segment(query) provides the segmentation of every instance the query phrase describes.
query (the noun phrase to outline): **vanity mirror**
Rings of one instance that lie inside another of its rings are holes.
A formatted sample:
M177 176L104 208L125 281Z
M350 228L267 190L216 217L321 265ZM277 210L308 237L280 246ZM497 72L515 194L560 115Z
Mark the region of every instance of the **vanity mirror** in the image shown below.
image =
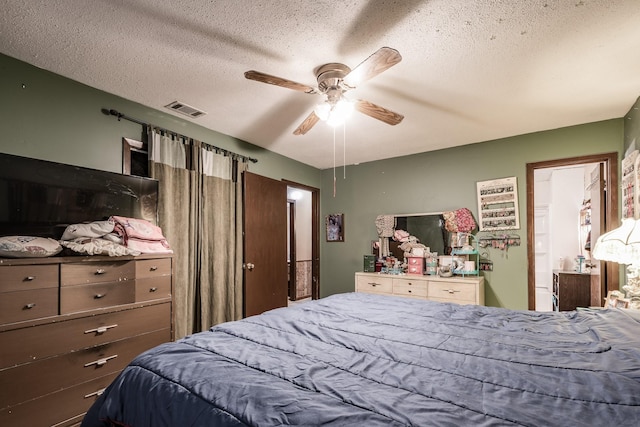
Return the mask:
M441 255L450 253L449 240L449 232L444 228L445 223L443 215L440 211L433 213L401 214L393 215L395 220L395 230L406 230L410 235L415 236L421 243L430 248L430 252L436 252ZM404 256L404 252L398 248L400 243L390 238L389 249L391 254L401 260Z

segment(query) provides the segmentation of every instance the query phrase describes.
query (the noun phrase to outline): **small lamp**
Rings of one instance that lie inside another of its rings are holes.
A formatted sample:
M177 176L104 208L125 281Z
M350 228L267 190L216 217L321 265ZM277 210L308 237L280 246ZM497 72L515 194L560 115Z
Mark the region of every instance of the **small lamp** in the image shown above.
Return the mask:
M640 304L640 220L636 220L631 218L624 219L621 226L600 236L596 242L592 254L595 259L614 262L628 265L627 270L627 283L623 288L626 292L626 296L631 299L633 307Z

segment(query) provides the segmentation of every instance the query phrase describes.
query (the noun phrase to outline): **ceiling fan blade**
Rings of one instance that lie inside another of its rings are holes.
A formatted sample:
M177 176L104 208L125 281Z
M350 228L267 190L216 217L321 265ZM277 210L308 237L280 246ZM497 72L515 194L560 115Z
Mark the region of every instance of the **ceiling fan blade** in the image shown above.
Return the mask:
M357 100L355 107L359 112L386 123L390 125L397 125L403 120L404 116L382 107L365 100Z
M244 73L245 78L286 88L311 94L319 93L316 89L310 86L306 85L282 78L274 76L253 70L251 70Z
M384 71L400 62L402 58L399 52L392 48L386 47L382 47L353 69L344 79L344 83L348 86L352 88L356 87L360 84L376 76Z
M293 133L295 134L293 135L303 135L307 133L320 119L319 118L315 113L313 110L307 117Z

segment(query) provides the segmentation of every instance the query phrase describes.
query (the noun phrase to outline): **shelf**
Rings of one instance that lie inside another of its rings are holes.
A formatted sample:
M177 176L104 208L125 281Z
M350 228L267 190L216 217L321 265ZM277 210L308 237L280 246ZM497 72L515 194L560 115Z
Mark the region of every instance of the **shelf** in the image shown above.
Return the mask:
M479 270L474 270L472 271L454 271L454 275L459 276L472 276L472 275L476 276L479 274Z
M479 252L476 250L466 251L454 249L452 249L452 255L477 255Z
M460 256L465 256L467 261L473 261L475 267L474 270L454 270L453 275L462 277L469 276L479 276L479 258L478 242L475 236L469 233L464 233L468 235L471 240L471 245L465 246L464 249L462 247L458 248L452 248L451 253L451 257ZM476 259L472 259L473 256Z

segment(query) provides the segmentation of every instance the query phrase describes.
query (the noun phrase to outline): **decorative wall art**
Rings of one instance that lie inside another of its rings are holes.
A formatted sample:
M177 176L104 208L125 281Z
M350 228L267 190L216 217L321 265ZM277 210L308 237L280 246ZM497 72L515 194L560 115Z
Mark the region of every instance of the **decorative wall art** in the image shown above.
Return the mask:
M477 196L478 200L479 226L479 231L492 231L514 229L519 229L519 210L518 205L517 182L516 176L507 178L477 182Z
M326 242L344 242L344 214L340 213L327 215L325 220L326 224Z
M624 157L621 162L622 176L621 181L622 203L622 219L629 218L637 218L640 200L636 194L638 193L638 183L640 176L638 169L640 160L640 158L638 150L633 150Z

